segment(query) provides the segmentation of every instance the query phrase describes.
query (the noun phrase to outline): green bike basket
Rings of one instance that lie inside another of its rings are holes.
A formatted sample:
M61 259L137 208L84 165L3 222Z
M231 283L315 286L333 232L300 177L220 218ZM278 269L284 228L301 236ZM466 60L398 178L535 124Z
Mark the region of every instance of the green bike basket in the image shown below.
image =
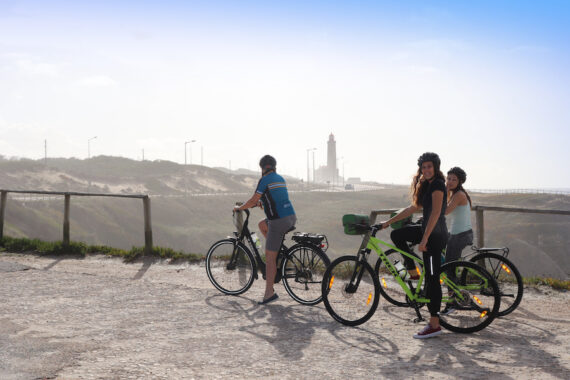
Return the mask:
M370 227L370 221L368 215L347 214L342 217L342 221L344 229L344 233L348 235L359 235L364 234L369 231L366 227ZM365 227L361 226L360 225L364 225Z

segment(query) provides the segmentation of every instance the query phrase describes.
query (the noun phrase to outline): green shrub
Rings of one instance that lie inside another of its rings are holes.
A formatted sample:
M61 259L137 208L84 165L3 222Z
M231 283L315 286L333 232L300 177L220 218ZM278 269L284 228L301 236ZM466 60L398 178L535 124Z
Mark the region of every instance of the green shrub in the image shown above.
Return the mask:
M548 277L547 278L537 277L533 277L527 278L523 278L523 283L527 285L544 285L549 286L554 289L567 291L570 290L570 280L561 280Z
M64 255L62 254L84 256L87 254L101 254L109 256L122 257L128 262L132 261L139 257L146 256L167 259L165 258L187 260L190 262L198 262L204 259L203 255L192 254L188 254L168 248L160 247L153 247L151 253L147 254L144 247L133 247L128 251L111 247L99 245L93 245L89 246L84 243L72 241L68 244L64 244L62 241L50 242L45 242L38 239L16 238L5 237L0 240L0 245L5 251L16 252L34 252L42 254L55 255Z

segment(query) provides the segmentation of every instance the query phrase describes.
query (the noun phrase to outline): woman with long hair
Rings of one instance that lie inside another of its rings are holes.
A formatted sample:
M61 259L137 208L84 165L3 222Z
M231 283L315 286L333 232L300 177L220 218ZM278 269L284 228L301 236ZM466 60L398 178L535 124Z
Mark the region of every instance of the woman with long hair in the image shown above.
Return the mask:
M425 289L427 298L429 298L428 309L430 313L429 323L420 331L412 337L422 339L438 336L441 332L439 321L439 314L442 296L439 278L441 263L441 252L446 247L448 233L445 218L445 213L447 202L447 192L445 186L445 178L440 169L441 161L437 154L427 151L418 158L418 168L410 189L412 204L389 220L383 223L383 228L387 228L390 224L409 217L415 212L423 209L422 225L408 225L393 231L391 237L396 246L400 249L411 253L407 242L419 244L418 248L422 253L426 277ZM405 263L409 271L414 264L413 260L409 259Z

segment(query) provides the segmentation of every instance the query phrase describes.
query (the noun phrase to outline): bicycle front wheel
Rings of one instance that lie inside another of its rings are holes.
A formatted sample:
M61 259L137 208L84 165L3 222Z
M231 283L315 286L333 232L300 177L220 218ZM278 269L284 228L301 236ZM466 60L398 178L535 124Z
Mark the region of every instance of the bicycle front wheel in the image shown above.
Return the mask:
M281 269L283 285L290 296L296 301L305 305L314 305L322 301L322 291L321 286L324 273L330 262L326 254L319 248L315 246L298 244L290 248L286 253Z
M472 333L483 329L493 321L499 310L501 298L497 284L493 277L483 268L471 262L459 261L453 261L442 266L441 270L440 281L442 288L442 303L447 305L440 314L440 322L442 326L452 331L462 333Z
M501 299L501 305L497 316L504 316L515 310L521 302L523 295L523 285L522 278L518 270L511 261L501 255L489 252L485 252L476 255L469 260L484 267L493 277L496 281L499 287Z
M376 310L379 302L379 285L378 280L371 266L365 261L357 261L356 256L342 256L331 263L325 272L322 284L322 295L324 304L327 310L332 317L339 322L345 325L352 326L360 325L370 319Z
M213 244L206 255L206 269L208 277L213 285L220 291L225 294L232 295L238 295L243 293L249 289L253 283L255 268L252 255L246 247L235 239L224 239Z

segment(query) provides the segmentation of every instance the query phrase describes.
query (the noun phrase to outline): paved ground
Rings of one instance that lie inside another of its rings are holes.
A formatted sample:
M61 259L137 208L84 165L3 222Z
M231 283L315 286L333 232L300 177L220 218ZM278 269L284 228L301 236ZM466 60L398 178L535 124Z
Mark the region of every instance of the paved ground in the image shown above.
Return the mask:
M242 297L223 296L209 283L203 266L139 263L126 265L119 260L100 256L81 259L0 253L0 379L39 379L154 378L158 379L215 378L381 378L566 379L570 379L570 294L543 289L527 289L522 304L516 312L476 334L462 335L447 332L434 340L418 341L410 337L420 327L410 322L414 315L411 310L388 306L385 301L372 320L357 328L345 327L332 320L322 305L308 307L296 304L279 284L277 290L281 297L276 303L263 307L254 303L261 297L263 284L260 280Z

